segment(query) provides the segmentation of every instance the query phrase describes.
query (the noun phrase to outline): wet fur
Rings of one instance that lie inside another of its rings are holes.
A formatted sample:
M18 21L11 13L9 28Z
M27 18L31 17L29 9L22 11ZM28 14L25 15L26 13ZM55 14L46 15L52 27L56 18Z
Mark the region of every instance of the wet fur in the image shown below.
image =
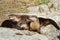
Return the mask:
M54 27L58 29L59 30L60 30L59 26L57 24L54 20L47 18L49 19L40 17L34 17L38 20L35 21L34 19L33 22L30 23L30 30L35 31L37 31L39 34L40 32L41 27L45 26L45 27L50 24L54 25Z
M21 29L19 30L25 29L29 29L30 21L32 20L29 20L29 16L27 15L9 15L9 18L11 20L14 22L14 20L18 23L17 24L17 27ZM17 22L15 19L11 19L10 18L10 17L14 17L18 20ZM20 26L23 25L26 24L27 26L26 28L26 26L23 28Z

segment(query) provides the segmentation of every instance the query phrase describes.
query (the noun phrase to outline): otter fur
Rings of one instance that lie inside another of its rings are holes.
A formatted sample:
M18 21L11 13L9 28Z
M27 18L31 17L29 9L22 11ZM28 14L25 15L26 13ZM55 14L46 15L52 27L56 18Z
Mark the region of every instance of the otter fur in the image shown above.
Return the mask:
M29 16L27 15L10 15L9 19L13 21L16 21L17 23L17 27L21 29L24 29L34 31L38 31L36 32L40 33L40 30L42 26L46 26L45 27L50 24L55 25L53 26L59 30L60 29L56 22L54 20L47 18L49 19L46 18L38 17L34 15Z
M15 25L16 27L17 22L14 22L10 20L4 20L1 25L1 27L13 28L14 28Z
M31 20L30 20L28 15L11 15L13 14L9 15L9 20L12 20L13 22L17 22L17 27L21 28L20 29L20 30L23 29L29 29L29 27ZM22 26L23 26L23 27L22 28Z
M36 32L40 33L41 27L45 26L45 27L50 24L54 25L54 27L58 29L59 30L60 30L59 26L57 24L54 20L47 18L49 19L40 17L35 16L31 16L30 19L31 20L33 21L30 23L30 30L34 31L38 31Z

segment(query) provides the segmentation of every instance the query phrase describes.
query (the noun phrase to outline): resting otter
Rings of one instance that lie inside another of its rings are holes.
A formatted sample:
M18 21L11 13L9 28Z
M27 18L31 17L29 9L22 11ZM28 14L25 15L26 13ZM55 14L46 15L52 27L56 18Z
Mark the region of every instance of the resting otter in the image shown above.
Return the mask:
M18 22L23 20L24 21L30 21L29 18L29 16L27 15L18 15L13 14L9 15L9 18L10 20Z
M31 21L20 21L18 24L19 27L23 30L30 30L30 25Z
M34 30L33 31L35 30L40 33L40 30L42 26L46 26L45 27L50 24L55 25L53 26L59 30L60 29L56 22L54 20L50 19L43 18L41 17L31 16L30 19L31 20L33 21L30 23L30 30Z
M30 24L31 20L30 20L28 15L16 15L12 14L10 15L9 16L9 20L12 20L13 22L17 22L17 27L20 27L18 28L23 29L24 26L24 29L28 29L28 25ZM23 26L23 27L22 28L22 26Z
M33 16L23 15L10 15L10 18L9 16L10 20L15 21L17 22L18 28L30 30L39 32L40 34L40 30L42 26L46 26L50 24L54 25L58 30L60 29L56 22L54 20L50 19L43 18L32 15Z
M34 31L38 31L36 32L40 33L40 30L41 26L39 22L39 20L37 16L30 16L29 19L33 21L30 23L30 30Z

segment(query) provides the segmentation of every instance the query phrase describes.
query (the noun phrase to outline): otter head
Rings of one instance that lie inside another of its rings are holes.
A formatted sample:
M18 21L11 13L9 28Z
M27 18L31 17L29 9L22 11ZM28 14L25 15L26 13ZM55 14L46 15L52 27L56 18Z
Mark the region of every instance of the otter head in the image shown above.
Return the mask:
M23 30L29 30L30 25L31 21L20 21L19 24L20 29Z
M28 30L29 28L27 24L21 24L20 29L24 30Z
M9 19L13 21L16 21L17 22L21 20L20 16L18 15L11 14L10 16L9 14Z
M29 19L33 21L37 21L38 20L37 16L30 16Z

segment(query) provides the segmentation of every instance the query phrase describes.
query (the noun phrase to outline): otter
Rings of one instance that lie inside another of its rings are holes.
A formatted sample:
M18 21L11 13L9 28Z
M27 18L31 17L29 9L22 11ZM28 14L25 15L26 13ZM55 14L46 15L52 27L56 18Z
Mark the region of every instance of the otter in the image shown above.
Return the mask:
M30 23L30 31L38 31L36 32L40 33L40 30L41 26L39 22L39 20L37 16L30 16L29 19L33 21Z
M40 33L40 30L42 26L46 26L45 27L50 24L55 25L53 26L59 30L60 29L56 22L54 20L47 18L38 17L34 15L29 16L27 15L10 15L9 18L10 20L15 21L17 22L17 26L18 28L27 30L34 31L38 31L36 32Z
M18 15L12 14L8 16L10 17L9 18L10 20L18 22L23 20L24 21L32 21L30 20L28 15Z
M23 21L23 20L19 22L18 25L22 30L30 30L30 25L31 21Z
M11 21L16 22L18 23L16 24L18 28L19 26L20 30L23 29L28 29L30 27L28 27L30 24L31 20L30 20L28 15L13 15L15 14L11 15L13 14L9 15L9 20L13 20ZM23 27L22 28L22 26L23 26Z
M4 20L1 25L1 27L10 28L14 28L20 30L22 29L18 26L16 21L13 22L12 20Z
M41 27L45 26L45 27L50 24L54 25L54 27L58 29L59 30L60 30L59 26L57 24L54 20L47 18L49 19L40 17L35 16L31 16L30 19L31 20L33 21L30 23L30 30L34 31L38 31L36 32L40 33Z

